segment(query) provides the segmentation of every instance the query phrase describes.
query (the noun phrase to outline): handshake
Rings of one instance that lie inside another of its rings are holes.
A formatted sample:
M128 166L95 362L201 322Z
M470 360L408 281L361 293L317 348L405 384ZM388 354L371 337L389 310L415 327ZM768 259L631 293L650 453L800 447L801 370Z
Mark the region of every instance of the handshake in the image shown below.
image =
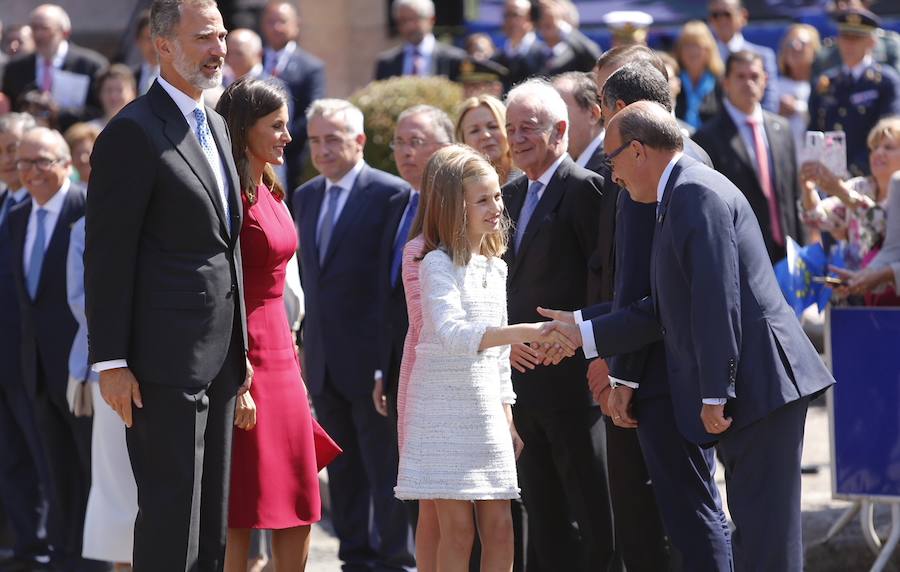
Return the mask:
M540 315L552 319L548 322L530 324L533 334L523 343L511 344L510 362L513 368L522 373L533 369L539 365L555 365L561 362L564 358L573 356L578 348L582 346L582 340L580 330L576 324L573 312L545 309L540 307L536 309Z

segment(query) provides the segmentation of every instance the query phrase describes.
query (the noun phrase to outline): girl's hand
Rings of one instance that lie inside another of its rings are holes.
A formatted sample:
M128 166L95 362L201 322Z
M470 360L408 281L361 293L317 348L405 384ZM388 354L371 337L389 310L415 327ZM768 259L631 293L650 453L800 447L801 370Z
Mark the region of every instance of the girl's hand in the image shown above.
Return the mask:
M249 392L245 392L238 396L235 414L234 426L240 429L246 430L250 430L255 427L257 414L255 402Z

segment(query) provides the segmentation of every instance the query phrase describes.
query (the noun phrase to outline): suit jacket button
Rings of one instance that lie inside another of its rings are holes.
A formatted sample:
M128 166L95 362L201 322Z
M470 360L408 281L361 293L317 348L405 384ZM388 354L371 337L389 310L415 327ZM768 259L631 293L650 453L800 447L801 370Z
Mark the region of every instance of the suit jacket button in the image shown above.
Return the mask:
M661 332L664 337L666 334L666 329L665 327L661 327Z

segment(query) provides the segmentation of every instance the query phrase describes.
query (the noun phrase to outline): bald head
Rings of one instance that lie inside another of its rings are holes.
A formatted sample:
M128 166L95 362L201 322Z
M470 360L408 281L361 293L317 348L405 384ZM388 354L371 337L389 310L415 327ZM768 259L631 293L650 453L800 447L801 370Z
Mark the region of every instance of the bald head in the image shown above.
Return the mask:
M55 56L61 42L70 36L71 28L71 22L69 16L60 6L53 4L43 4L36 7L30 14L29 23L33 37L36 51L45 58L51 59Z
M677 152L683 150L683 137L675 117L667 110L657 103L649 101L638 101L625 107L611 119L608 126L608 130L616 130L622 141L635 140L639 141L645 146L655 150Z
M225 57L225 62L233 72L235 79L239 79L251 71L253 67L262 63L263 53L263 47L261 37L250 29L240 28L230 32L226 39L227 51Z

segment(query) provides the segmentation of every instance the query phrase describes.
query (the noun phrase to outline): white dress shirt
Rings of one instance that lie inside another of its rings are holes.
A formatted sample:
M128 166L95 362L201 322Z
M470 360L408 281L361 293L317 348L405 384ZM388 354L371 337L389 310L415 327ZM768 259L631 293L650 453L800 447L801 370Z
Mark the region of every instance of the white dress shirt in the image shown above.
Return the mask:
M399 223L395 233L394 242L395 244L403 227L403 222L406 217L411 205L412 198L419 195L420 191L410 187L410 194L403 212L399 220ZM418 208L422 205L418 205L417 208Z
M568 157L568 153L563 153L560 157L555 160L553 164L541 175L538 177L537 182L543 183L538 192L538 202L542 198L544 193L548 186L550 181L561 163ZM529 178L529 187L534 181Z
M69 48L68 42L64 40L59 44L56 54L54 55L50 64L53 69L61 69ZM44 75L45 58L41 54L36 54L36 85L39 87L43 85Z
M746 114L734 106L726 97L723 100L724 107L736 126L754 169L758 174L758 162L756 157L755 142L752 128L746 122L751 119L755 121L762 131L762 137L768 155L770 147L764 127L762 108L758 103L750 115Z
M850 73L855 81L858 81L864 72L872 65L874 61L872 55L866 55L860 63L850 69L847 65L842 65L842 71Z
M417 49L422 59L422 65L421 76L428 76L433 75L433 54L436 40L433 34L426 34L418 45L408 44L404 44L404 48L403 75L413 75L414 71L414 50Z
M605 129L603 129L588 145L582 152L576 160L575 163L581 167L585 167L597 148L601 146L605 138Z
M267 73L277 77L283 72L293 53L295 52L297 45L295 41L290 41L281 49L277 51L267 47L264 52L264 68Z
M140 84L138 87L138 95L146 94L153 82L159 75L159 65L151 65L144 61L141 65L141 77Z
M504 52L511 58L522 55L526 55L533 45L537 42L537 35L532 31L523 36L519 43L514 46L509 38L506 39L504 46Z
M27 224L23 256L23 267L24 275L28 276L32 251L35 246L37 231L37 210L43 208L47 213L43 220L45 242L43 246L45 253L50 242L71 184L66 178L58 192L42 206L32 199L32 207Z
M340 179L336 181L326 178L326 184L325 191L317 222L317 236L327 210L328 192L333 186L339 186L341 190L337 199L336 212L332 213L333 221L336 224L354 186L357 178L364 165L364 161L360 160Z
M586 358L593 358L599 356L596 346L592 325L590 321L584 321L581 309L573 313L575 318L581 332L583 345L583 351ZM680 152L674 155L664 170L660 178L657 188L657 204L661 204L664 192L672 171L677 163L684 154ZM611 386L623 385L635 389L639 388L639 383L609 376ZM720 405L725 403L727 399L721 398L704 398L702 403L712 405Z

